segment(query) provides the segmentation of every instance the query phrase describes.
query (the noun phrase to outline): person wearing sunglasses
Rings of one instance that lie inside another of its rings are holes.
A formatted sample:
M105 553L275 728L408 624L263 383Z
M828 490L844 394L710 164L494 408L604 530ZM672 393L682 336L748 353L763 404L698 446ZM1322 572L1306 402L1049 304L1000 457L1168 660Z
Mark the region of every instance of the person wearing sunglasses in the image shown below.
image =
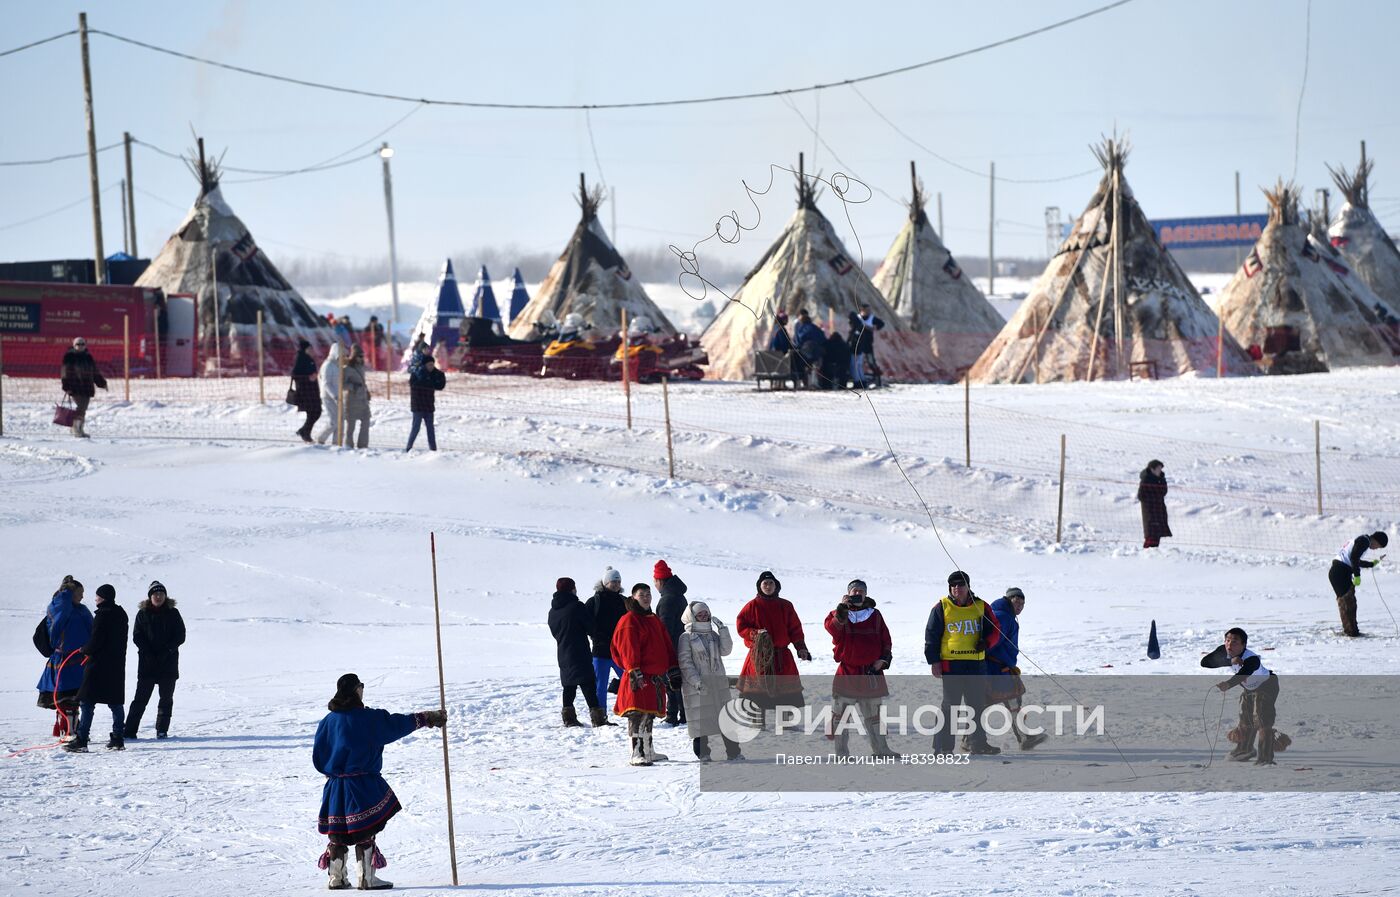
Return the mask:
M71 348L66 350L62 360L61 375L61 385L64 393L73 399L76 412L71 429L74 437L89 438L84 428L86 411L97 388L107 389L107 383L89 352L86 341L82 336L73 340Z

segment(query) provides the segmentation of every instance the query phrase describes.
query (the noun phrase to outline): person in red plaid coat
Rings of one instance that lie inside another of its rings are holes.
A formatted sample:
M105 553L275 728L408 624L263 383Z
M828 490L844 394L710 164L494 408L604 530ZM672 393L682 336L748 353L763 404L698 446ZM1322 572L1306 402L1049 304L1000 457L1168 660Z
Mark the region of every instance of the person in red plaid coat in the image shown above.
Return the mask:
M614 711L628 720L631 766L649 766L668 757L654 752L652 730L655 719L665 715L667 687L680 688L681 678L675 644L661 621L651 610L652 594L649 585L638 583L624 600L627 610L615 629L611 647L612 658L623 670Z
M850 582L839 604L826 618L825 627L833 640L833 655L839 666L832 684L833 718L837 754L849 756L849 734L857 725L851 710L855 707L876 757L899 757L890 748L880 727L880 699L890 694L884 673L892 661L892 641L890 632L863 580L855 579Z

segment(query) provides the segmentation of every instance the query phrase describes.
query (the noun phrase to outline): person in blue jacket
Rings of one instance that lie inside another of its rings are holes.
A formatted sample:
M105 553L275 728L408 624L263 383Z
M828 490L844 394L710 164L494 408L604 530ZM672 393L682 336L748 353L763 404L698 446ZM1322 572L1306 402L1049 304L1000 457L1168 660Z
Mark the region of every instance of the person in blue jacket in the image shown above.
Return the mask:
M45 619L52 652L37 685L39 707L58 711L59 717L54 727L54 735L65 741L77 734L78 708L77 693L83 679L82 655L78 652L90 639L93 626L93 613L82 603L84 595L83 584L67 574L49 603Z
M349 845L355 845L360 889L391 889L392 883L377 877L376 870L387 865L375 844L375 837L402 807L395 794L381 775L383 747L425 726L444 727L446 714L440 709L402 715L365 707L363 701L364 685L353 672L339 677L335 695L328 703L329 714L320 722L314 739L313 764L326 777L317 829L329 839L319 865L329 871L329 889L349 889L346 864Z
M1003 596L990 604L1001 637L986 649L986 660L991 700L999 700L1006 705L1012 716L1012 730L1022 750L1028 750L1045 741L1048 736L1044 732L1030 733L1025 731L1015 717L1021 706L1021 696L1024 692L1017 663L1019 658L1019 616L1025 608L1025 595L1019 587L1010 587Z

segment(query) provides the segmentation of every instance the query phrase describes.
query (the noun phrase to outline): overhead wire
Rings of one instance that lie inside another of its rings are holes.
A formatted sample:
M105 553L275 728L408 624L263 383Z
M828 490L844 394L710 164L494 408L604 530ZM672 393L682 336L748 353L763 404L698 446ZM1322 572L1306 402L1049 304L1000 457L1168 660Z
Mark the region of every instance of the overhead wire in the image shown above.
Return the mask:
M78 33L78 29L73 29L52 36L28 43L8 50L0 51L0 58L1 58L43 45Z

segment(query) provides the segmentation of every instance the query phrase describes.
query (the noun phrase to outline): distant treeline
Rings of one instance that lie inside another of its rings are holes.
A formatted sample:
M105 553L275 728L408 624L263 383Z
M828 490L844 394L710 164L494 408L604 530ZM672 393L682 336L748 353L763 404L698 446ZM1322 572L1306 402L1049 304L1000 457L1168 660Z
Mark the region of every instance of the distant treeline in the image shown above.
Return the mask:
M289 281L300 289L311 289L323 295L346 292L386 283L390 276L387 256L378 261L325 256L311 257L282 256L278 265ZM474 281L477 268L484 263L494 279L506 279L517 266L527 282L536 283L543 279L558 256L552 253L524 251L512 246L479 247L451 254L458 280L467 286ZM633 275L648 283L675 281L681 270L676 257L666 245L622 248ZM1174 250L1178 263L1188 272L1229 273L1238 265L1236 249L1214 249ZM702 256L702 273L713 282L726 288L737 286L749 272L749 266ZM401 259L399 269L400 282L436 281L442 263ZM998 258L999 268L1004 272L1013 265L1016 277L1035 277L1045 268L1045 258ZM988 268L985 257L959 257L957 262L968 276L985 278ZM866 258L865 270L872 275L882 259ZM1240 249L1241 256L1249 250Z

